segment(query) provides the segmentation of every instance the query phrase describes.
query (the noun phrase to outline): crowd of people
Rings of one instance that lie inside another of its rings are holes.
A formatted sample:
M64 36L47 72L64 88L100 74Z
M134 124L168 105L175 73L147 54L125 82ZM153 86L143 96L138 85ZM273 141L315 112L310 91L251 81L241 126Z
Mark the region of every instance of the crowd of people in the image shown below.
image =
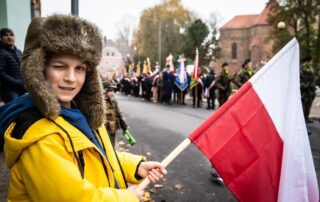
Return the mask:
M243 64L239 72L234 75L229 74L229 66L227 62L222 64L221 72L217 75L212 67L208 72L200 74L200 75L195 84L192 84L192 75L188 74L186 70L187 88L181 89L178 80L179 73L171 70L169 64L166 65L164 69L160 72L158 66L154 68L155 72L146 72L138 76L134 73L130 75L124 73L120 78L115 73L112 79L116 84L118 91L125 95L130 95L136 97L140 97L147 101L168 105L175 104L186 105L185 98L188 93L193 99L192 103L193 107L198 108L204 105L203 100L207 101L207 109L216 109L224 104L228 99L232 93L234 91L239 88L248 80L252 77L254 73L251 62L248 58ZM215 104L217 99L218 105Z
M152 71L143 73L138 77L133 71L130 75L125 74L120 77L115 74L112 79L117 85L117 91L121 92L125 95L130 95L136 97L140 97L147 101L151 101L155 103L159 103L167 105L175 104L186 105L185 99L187 94L192 98L192 107L199 108L204 105L204 100L207 104L207 109L216 109L224 104L234 92L235 92L255 74L255 70L250 59L246 59L243 63L239 71L232 75L229 72L229 66L227 62L222 64L220 73L217 75L212 67L208 72L200 74L200 78L197 80L196 84L192 84L193 76L186 71L188 83L187 88L182 90L179 86L179 82L177 82L179 73L171 70L169 64L166 65L164 69L160 72L158 65L153 73ZM312 122L309 118L312 103L316 95L316 86L320 86L320 68L317 69L313 67L312 57L306 55L301 61L300 75L301 93L303 108L306 123Z

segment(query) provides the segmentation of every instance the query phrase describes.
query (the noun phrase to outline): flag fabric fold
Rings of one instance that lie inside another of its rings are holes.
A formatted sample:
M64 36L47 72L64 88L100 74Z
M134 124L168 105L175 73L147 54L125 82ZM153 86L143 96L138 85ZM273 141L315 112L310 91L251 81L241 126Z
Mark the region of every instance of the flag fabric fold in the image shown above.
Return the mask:
M136 69L135 76L139 77L141 75L141 71L140 62L138 62L137 66L136 64Z
M191 76L190 89L191 89L197 85L199 83L201 83L201 81L200 77L201 73L199 63L199 53L197 49L196 52L194 64L194 68Z
M151 65L150 60L148 57L146 61L144 61L143 69L143 73L145 74L150 73L151 69Z
M167 62L166 60L166 65L170 65L169 70L170 72L174 72L175 71L173 63L173 55L170 53L168 57L166 58Z
M289 202L302 201L319 202L319 192L315 170L302 109L299 78L299 45L294 38L256 74L245 84L221 107L207 120L188 137L204 154L210 161L221 176L230 190L239 201L272 201Z

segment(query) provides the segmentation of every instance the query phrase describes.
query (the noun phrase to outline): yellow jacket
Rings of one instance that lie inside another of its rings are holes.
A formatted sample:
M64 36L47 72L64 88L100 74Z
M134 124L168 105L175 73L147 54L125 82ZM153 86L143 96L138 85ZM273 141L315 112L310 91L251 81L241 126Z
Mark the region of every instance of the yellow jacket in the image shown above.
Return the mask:
M87 202L92 201L110 201L114 202L119 201L123 202L128 201L138 201L138 198L130 191L126 189L126 182L135 184L139 182L134 176L139 163L144 157L134 155L127 153L116 153L111 144L104 126L99 127L97 135L104 146L108 159L106 159L96 146L83 134L76 128L70 124L61 117L57 117L54 122L44 118L39 120L31 125L25 133L22 139L17 139L10 136L16 123L12 123L5 132L5 154L6 162L10 170L10 182L8 196L8 201L75 201L79 202L83 201ZM80 151L82 151L84 164L84 177L81 176L75 155ZM114 178L116 178L120 188L115 190L115 185Z

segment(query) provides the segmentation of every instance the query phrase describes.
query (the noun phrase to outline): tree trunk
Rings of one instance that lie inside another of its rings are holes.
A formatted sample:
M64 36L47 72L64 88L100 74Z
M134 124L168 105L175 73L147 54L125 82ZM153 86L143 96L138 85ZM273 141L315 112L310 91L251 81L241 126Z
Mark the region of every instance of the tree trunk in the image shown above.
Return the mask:
M306 43L306 55L311 55L311 34L310 25L309 16L311 14L307 12L310 12L308 8L311 8L312 2L312 0L307 0L307 1L306 5L303 5L304 0L299 0L298 3L299 3L299 7L302 8L303 16L303 20L305 25L306 31L305 35Z

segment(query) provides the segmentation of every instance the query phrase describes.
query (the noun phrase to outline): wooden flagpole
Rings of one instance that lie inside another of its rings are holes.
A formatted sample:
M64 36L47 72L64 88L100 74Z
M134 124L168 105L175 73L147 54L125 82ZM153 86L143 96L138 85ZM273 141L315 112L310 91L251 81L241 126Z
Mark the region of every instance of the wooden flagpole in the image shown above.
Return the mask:
M160 163L165 167L166 167L182 152L191 142L189 138L187 138L182 142ZM147 177L136 187L139 189L143 190L149 185L150 181L148 177Z

